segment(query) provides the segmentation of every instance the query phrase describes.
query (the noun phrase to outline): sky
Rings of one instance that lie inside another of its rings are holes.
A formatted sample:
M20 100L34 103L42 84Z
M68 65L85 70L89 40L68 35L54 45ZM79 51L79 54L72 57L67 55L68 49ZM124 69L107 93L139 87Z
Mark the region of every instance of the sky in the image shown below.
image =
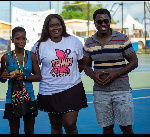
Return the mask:
M144 16L144 1L88 1L92 4L97 4L98 2L103 4L103 7L105 7L110 11L111 7L112 8L111 15L115 21L121 21L122 17L122 7L121 5L119 6L120 3L123 2L123 17L124 17L129 13L134 18L138 18L139 22L142 23ZM13 6L20 8L24 10L33 11L40 11L40 3L41 5L41 9L42 11L50 9L50 1L41 1L41 4L40 1L11 1L11 10ZM10 1L0 1L0 20L8 22L10 22ZM61 13L64 1L51 1L51 9L55 9L55 13ZM149 18L150 18L150 15L147 9L147 12L146 17ZM148 5L148 1L146 1L147 3ZM69 1L72 2L74 1ZM59 6L58 5L59 2ZM113 4L115 3L117 4ZM117 9L118 7L118 11ZM113 5L113 8L112 7ZM59 8L59 11L58 9Z

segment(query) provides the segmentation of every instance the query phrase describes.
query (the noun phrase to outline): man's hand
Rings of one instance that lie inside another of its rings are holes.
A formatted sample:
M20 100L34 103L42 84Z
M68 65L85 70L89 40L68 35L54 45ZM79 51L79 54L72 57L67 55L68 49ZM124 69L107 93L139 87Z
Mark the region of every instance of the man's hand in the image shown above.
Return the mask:
M98 83L98 84L103 85L103 79L99 77L101 77L102 74L103 76L104 71L96 73L93 74L92 79Z
M106 72L103 72L108 75L103 81L103 85L104 85L108 84L112 82L119 76L117 71L110 71Z
M105 85L110 83L115 80L118 76L118 72L116 71L110 71L106 72L102 71L103 72L93 74L92 79L93 77L93 80L97 82L97 83L101 85Z

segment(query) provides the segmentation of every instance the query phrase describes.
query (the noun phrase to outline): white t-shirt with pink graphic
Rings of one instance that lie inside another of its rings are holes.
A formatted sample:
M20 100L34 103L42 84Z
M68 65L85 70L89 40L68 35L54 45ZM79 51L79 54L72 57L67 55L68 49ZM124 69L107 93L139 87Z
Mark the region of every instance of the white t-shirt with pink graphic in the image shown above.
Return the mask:
M40 60L40 64L42 64L41 72L42 76L42 79L39 85L39 94L46 95L50 95L61 92L70 88L76 85L81 82L81 78L80 73L78 68L78 64L77 60L79 60L83 58L83 46L81 41L76 37L71 35L72 36L66 37L62 37L62 40L58 43L53 42L50 38L45 42L41 42L39 49ZM33 46L31 52L32 50L35 54L37 44L36 42L34 46Z

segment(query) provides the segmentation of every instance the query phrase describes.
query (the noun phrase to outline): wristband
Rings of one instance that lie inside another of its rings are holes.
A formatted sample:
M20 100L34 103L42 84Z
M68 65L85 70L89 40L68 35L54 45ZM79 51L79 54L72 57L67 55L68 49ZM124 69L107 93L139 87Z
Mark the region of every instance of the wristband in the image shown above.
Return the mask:
M24 74L23 79L24 80L26 80L26 76Z

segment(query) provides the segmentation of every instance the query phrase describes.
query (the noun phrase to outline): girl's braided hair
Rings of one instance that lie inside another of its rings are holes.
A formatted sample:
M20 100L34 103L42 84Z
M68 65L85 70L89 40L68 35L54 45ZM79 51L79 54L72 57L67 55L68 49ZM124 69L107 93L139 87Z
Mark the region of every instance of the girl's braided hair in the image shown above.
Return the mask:
M36 55L37 53L38 60L39 62L39 47L41 42L44 42L48 40L49 37L50 39L49 28L49 22L52 18L56 18L60 20L63 30L62 35L63 37L67 37L71 35L66 32L66 27L64 21L60 15L56 14L49 14L45 19L42 30L41 36L39 40L38 39L38 44L36 48Z

